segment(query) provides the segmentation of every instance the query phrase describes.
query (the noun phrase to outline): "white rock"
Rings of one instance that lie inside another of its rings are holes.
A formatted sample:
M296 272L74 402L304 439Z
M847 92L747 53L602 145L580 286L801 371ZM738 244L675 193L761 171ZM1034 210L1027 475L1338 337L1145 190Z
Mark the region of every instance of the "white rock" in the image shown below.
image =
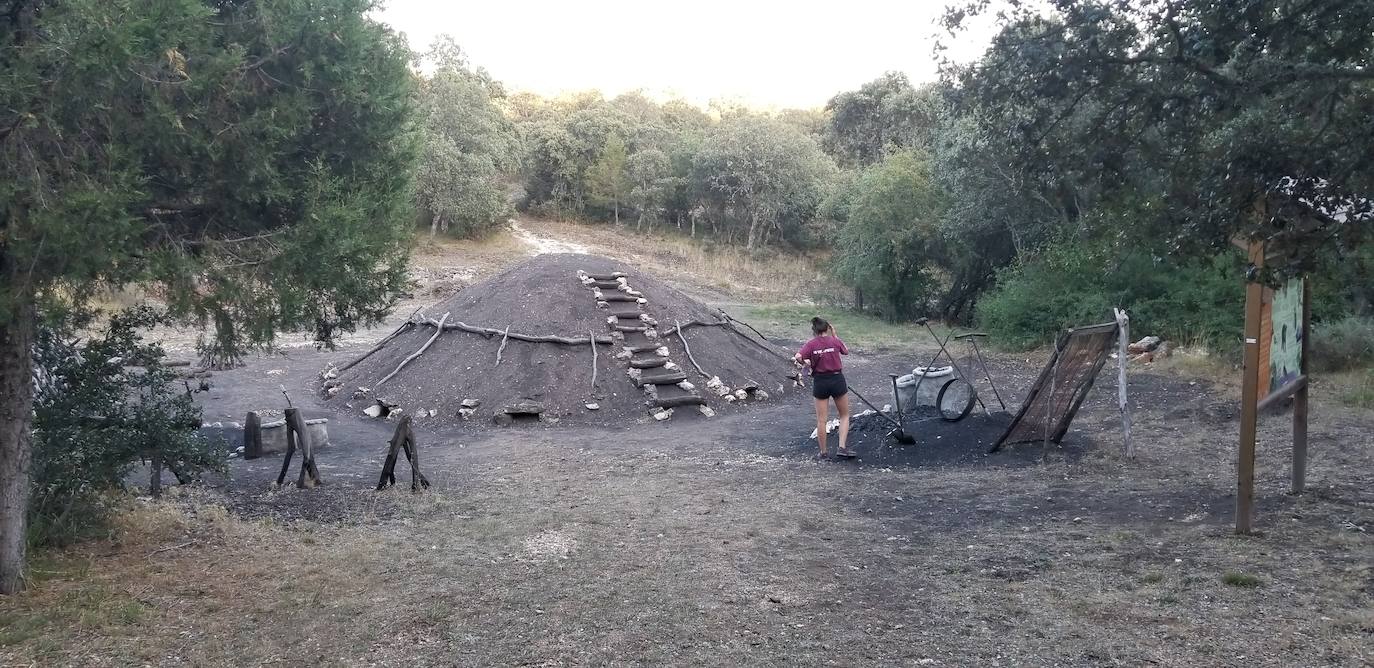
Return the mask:
M622 352L616 354L615 359L619 360L623 360L630 359L633 355L632 351L627 350L623 350Z
M474 414L476 413L476 409L472 408L461 408L458 412L462 419L467 420L471 419Z
M672 409L666 409L655 413L653 416L656 421L663 421L669 419L672 415Z
M380 417L382 412L382 406L374 404L362 410L368 416L374 418Z
M594 297L598 300L603 300L604 296L602 292L598 287L593 290Z
M326 389L326 393L327 397L332 398L340 392L342 388L341 386L335 386Z
M436 417L437 413L436 409L431 409L427 411L427 415L431 418Z
M605 309L609 307L609 302L598 300L597 305L598 308Z
M728 403L732 403L737 400L732 394L726 394L721 397Z
M648 300L644 298L641 297L637 299L637 303L641 305L649 303L648 302Z
M746 391L742 389L734 391L733 396L738 400L742 400L746 399L748 395Z
M695 386L691 383L687 381L681 381L676 385L681 389L690 392L695 390Z
M608 316L606 320L608 325L615 325L619 319L614 316Z
M669 351L667 347L661 346L655 350L655 355L662 357L667 357L670 355Z
M266 372L266 375L272 376L285 374L283 369L273 369Z
M718 387L723 387L723 383L718 376L713 376L706 382L706 387L714 389Z
M677 371L681 368L676 364L670 361L664 364L663 368L667 369L671 371Z
M706 417L715 417L715 411L708 406L704 405L699 405L699 412Z
M753 397L755 400L762 401L769 399L769 394L765 391L761 390L757 390L753 393Z
M336 367L331 366L322 374L322 378L326 380L337 378L338 373Z
M587 403L583 405L587 408L585 409L594 411L599 409L599 404L595 403Z

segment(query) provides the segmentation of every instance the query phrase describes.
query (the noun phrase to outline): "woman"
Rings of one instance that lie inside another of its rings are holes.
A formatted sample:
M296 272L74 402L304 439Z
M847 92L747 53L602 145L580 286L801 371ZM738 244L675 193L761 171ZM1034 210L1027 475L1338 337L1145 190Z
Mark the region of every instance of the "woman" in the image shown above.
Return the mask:
M813 394L817 419L817 437L819 445L819 454L814 458L818 461L828 460L827 437L828 400L833 400L839 419L839 447L836 455L843 457L854 457L855 453L848 449L847 444L850 417L847 385L842 372L841 355L848 355L847 346L837 337L834 327L823 318L813 317L811 324L814 337L804 345L794 358L795 362L809 369L813 378Z

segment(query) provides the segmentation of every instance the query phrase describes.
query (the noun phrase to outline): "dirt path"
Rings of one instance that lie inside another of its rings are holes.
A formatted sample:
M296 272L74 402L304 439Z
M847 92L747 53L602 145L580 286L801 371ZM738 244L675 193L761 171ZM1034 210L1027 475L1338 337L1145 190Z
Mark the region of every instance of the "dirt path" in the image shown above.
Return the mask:
M519 220L512 220L510 224L510 231L516 238L529 247L529 253L533 255L557 253L571 253L588 254L593 253L593 249L586 245L538 235L524 227Z

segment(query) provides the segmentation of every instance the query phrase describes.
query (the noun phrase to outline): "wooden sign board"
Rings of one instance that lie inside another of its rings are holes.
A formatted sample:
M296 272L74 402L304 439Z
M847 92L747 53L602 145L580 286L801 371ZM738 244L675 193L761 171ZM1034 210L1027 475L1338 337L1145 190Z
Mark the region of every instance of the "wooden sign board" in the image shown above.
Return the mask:
M1236 532L1249 534L1252 522L1255 452L1259 413L1266 408L1293 397L1293 432L1292 493L1301 493L1305 485L1305 474L1308 410L1307 369L1309 345L1311 298L1309 282L1294 277L1276 290L1255 282L1248 282L1246 292L1244 353L1236 515ZM1257 242L1250 245L1249 254L1252 267L1257 270L1264 266L1265 256L1263 244Z

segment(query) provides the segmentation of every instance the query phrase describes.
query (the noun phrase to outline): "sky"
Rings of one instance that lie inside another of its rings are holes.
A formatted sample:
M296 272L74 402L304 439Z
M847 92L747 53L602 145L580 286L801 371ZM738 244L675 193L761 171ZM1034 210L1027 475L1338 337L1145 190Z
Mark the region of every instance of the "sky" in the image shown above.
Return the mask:
M474 64L485 68L511 91L530 91L548 96L595 88L610 96L636 89L661 100L678 96L705 108L714 99L765 109L822 107L835 93L850 90L889 71L905 71L915 84L937 78L936 40L942 33L936 22L946 2L855 0L825 2L758 0L697 0L691 3L611 0L572 2L504 0L383 0L386 4L374 16L406 35L414 49L422 52L440 33L452 35ZM987 19L956 40L945 39L955 60L971 61L985 49L993 30Z

